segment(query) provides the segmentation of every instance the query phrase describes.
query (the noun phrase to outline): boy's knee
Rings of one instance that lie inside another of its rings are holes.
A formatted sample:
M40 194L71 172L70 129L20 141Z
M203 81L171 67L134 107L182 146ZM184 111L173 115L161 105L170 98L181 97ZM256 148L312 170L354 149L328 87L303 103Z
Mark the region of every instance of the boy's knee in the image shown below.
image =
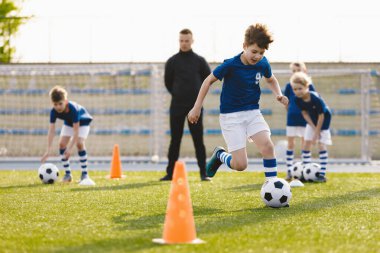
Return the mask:
M247 162L241 162L236 164L235 163L234 169L238 171L244 171L247 167Z
M83 150L84 146L84 142L83 141L79 141L78 140L77 145L78 150Z
M274 146L272 142L267 142L266 145L263 146L261 150L262 155L266 156L270 156L274 155Z
M65 149L67 145L66 143L60 142L59 145L59 149Z

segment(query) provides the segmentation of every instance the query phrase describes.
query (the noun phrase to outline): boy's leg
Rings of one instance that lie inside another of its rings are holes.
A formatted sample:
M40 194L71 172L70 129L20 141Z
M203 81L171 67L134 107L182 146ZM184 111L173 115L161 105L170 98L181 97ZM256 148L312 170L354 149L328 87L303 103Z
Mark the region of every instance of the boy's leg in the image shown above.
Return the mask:
M69 159L67 159L64 157L64 153L66 150L67 145L69 142L71 137L69 136L61 136L59 142L59 150L61 158L62 165L64 170L65 170L65 174L63 180L61 181L66 182L71 182L72 180L70 165Z
M274 146L272 141L271 140L270 136L270 132L266 131L262 131L250 137L256 145L263 157L263 164L265 172L265 175L266 179L273 178L277 177L277 163L274 152Z
M79 158L81 169L81 180L82 180L88 177L87 164L87 152L85 146L85 141L83 138L79 138L77 145Z
M328 162L328 154L326 145L322 143L320 143L319 146L319 157L321 169L320 174L317 180L315 181L320 182L325 182L327 181L326 176L326 170Z
M207 164L206 169L208 178L209 177L213 177L219 168L222 163L226 164L226 166L234 170L241 171L245 170L247 167L247 157L246 148L242 148L238 150L233 151L229 153L222 147L216 147L210 160Z
M311 163L311 151L312 141L306 140L304 146L302 150L302 160L303 164L307 164Z
M294 147L295 137L293 136L288 136L288 148L286 152L286 156L287 174L286 179L289 180L292 178L291 175L291 169L293 165L294 157Z

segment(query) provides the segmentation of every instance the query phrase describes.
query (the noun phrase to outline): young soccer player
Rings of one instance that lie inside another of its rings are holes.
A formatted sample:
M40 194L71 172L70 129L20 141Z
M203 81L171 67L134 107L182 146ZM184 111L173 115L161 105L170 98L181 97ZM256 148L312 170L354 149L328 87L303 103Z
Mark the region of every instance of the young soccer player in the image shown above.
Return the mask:
M89 178L87 168L87 154L85 145L85 141L90 131L90 124L92 120L92 117L84 107L72 101L68 101L67 92L63 87L56 86L50 90L49 95L53 105L53 108L50 113L50 124L48 134L48 143L47 150L40 161L44 163L50 155L55 132L55 123L57 118L64 120L64 123L61 130L59 144L59 151L62 163L65 170L65 174L62 181L68 183L72 181L71 168L70 170L69 158L72 152L74 145L77 147L82 171L80 182Z
M306 74L302 72L297 72L292 75L290 82L296 97L295 100L296 105L300 108L303 116L307 123L304 136L304 144L302 154L304 164L311 163L311 148L312 144L319 143L319 155L321 170L319 177L316 181L319 182L326 182L326 170L328 158L327 145L332 145L331 134L329 129L331 120L331 113L327 105L318 93L309 90L309 88L311 81L310 77Z
M263 76L268 83L270 88L276 97L277 101L286 106L288 102L287 96L283 96L277 80L272 73L270 65L264 54L270 44L274 41L265 24L256 24L248 27L245 33L243 47L243 51L234 57L226 60L220 65L204 80L194 106L187 116L190 122L196 124L200 116L202 105L211 85L218 80L223 80L222 91L220 101L220 122L222 133L228 148L228 152L222 147L216 147L206 167L207 176L213 177L222 163L224 163L233 170L242 171L247 168L247 159L246 144L247 138L255 143L263 157L263 163L265 170L265 178L277 177L277 164L274 152L274 146L270 136L270 129L263 117L259 109L259 101L261 92L260 87L260 81Z
M304 143L303 137L305 132L306 122L301 113L301 111L295 103L295 96L292 88L290 82L285 85L284 95L289 99L289 103L287 109L287 119L286 132L287 140L288 144L286 154L287 173L286 180L290 181L292 177L291 176L291 169L293 165L295 144L295 138L300 136L301 140L301 147L303 147ZM305 63L301 62L292 62L289 67L293 73L300 72L307 73L307 69ZM310 91L315 91L314 86L310 83L309 88Z

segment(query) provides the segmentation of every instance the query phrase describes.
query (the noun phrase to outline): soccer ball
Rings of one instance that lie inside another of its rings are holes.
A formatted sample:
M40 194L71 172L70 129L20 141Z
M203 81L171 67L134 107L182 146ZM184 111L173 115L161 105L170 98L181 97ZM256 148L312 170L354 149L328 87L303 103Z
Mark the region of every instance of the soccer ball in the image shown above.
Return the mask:
M288 204L292 196L291 189L289 183L283 179L279 178L270 178L270 179L266 181L263 185L261 189L261 197L263 201L267 206L275 208L283 207L288 206Z
M314 163L310 163L305 165L304 166L304 170L303 174L306 181L312 182L316 180L319 176L321 167L319 164Z
M301 180L303 177L303 171L304 167L302 162L296 162L291 168L291 176L295 179Z
M43 164L39 167L38 172L39 177L44 184L51 184L55 183L58 179L59 175L59 171L57 167L53 164L51 163L47 163Z

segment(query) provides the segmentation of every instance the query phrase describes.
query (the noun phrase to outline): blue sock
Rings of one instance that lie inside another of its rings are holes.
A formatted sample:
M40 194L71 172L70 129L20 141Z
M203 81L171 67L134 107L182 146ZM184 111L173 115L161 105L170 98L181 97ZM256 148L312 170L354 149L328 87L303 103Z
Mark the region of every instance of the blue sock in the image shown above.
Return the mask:
M86 150L81 150L83 151L78 151L78 153L80 161L81 168L82 170L82 174L87 174L87 155Z
M273 178L277 177L277 162L275 158L273 159L263 159L263 164L265 171L265 175L266 179Z
M326 169L328 161L328 154L327 150L324 150L319 152L319 156L321 169L320 174L321 175L325 176L326 172Z
M225 164L230 168L231 168L231 165L232 155L224 151L222 151L217 153L217 158L220 159L221 162Z
M66 148L64 149L60 149L59 152L61 156L61 161L66 174L71 174L71 172L69 160L64 158L64 155L63 155L66 149Z
M291 168L293 165L294 155L294 151L292 150L287 150L286 153L286 161L288 174L289 176L291 172Z
M303 164L306 164L311 163L311 152L312 151L302 150L302 160Z

